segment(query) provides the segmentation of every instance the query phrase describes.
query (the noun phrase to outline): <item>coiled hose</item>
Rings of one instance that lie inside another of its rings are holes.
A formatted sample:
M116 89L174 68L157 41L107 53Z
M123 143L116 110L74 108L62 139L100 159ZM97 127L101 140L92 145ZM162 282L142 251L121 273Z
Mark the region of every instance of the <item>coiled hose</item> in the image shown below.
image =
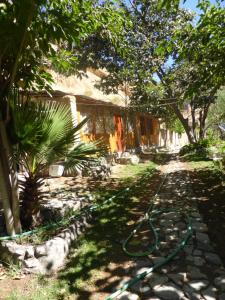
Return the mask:
M153 205L151 204L148 209L145 215L138 223L133 230L125 240L122 245L123 251L128 255L132 257L142 257L150 255L154 251L160 247L160 243L159 238L157 231L154 226L155 217L159 217L163 213L167 212L178 211L174 209L154 209ZM124 285L115 292L109 296L104 299L107 300L113 300L139 281L145 278L154 271L159 268L168 263L184 248L192 234L193 231L192 226L192 221L190 217L185 214L186 218L187 228L187 232L184 238L179 242L177 246L172 252L159 262L152 266L148 269L140 274L136 275L135 277L123 284ZM154 241L153 245L151 245L147 251L143 252L131 252L127 250L127 246L133 237L137 232L144 222L148 222L150 228L153 233ZM153 201L157 196L162 187L168 175L166 174L158 187L157 191L153 197Z

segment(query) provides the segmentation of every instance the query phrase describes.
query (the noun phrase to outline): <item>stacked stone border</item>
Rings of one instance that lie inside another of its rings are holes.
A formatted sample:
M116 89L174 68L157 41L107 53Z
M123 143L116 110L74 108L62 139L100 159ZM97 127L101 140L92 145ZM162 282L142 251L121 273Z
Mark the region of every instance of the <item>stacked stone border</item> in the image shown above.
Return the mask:
M69 253L71 244L82 234L89 225L93 217L92 213L89 211L87 211L74 220L72 224L66 229L63 229L61 232L51 239L40 245L27 245L19 244L14 240L8 240L0 242L0 255L1 261L8 263L20 263L25 272L29 273L33 273L50 274L56 272L59 268L63 266L66 258Z

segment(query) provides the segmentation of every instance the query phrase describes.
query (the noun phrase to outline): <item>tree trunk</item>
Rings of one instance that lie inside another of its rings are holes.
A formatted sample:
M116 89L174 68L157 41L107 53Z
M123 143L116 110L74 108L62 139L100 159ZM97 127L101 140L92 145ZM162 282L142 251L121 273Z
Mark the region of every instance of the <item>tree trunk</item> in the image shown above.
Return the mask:
M29 229L33 228L41 224L42 220L40 212L40 203L42 192L40 191L41 187L43 184L43 179L41 179L37 176L33 174L29 174L29 176L24 178L26 179L25 180L22 185L21 199L22 201L22 213L21 220L22 218L23 227Z
M7 137L5 127L3 121L0 121L0 128L1 150L1 155L2 165L4 172L5 176L8 176L4 179L7 181L7 186L6 184L9 201L11 205L12 212L14 220L14 228L16 233L21 233L22 230L21 225L20 219L19 204L19 197L18 184L17 173L15 167L15 165L10 167L9 161L10 153L10 148Z
M196 128L196 122L195 113L195 109L191 103L191 109L192 123L192 130L193 136L195 140L196 141L197 141Z
M4 213L6 228L8 234L11 235L15 235L14 224L13 216L11 208L9 194L7 188L7 183L5 179L7 179L7 174L5 174L2 162L2 155L0 158L0 200L2 201Z
M170 104L170 106L173 110L175 114L180 121L187 135L190 144L196 143L190 127L188 124L188 119L185 119L181 112L176 104ZM162 67L159 67L157 74L160 79L162 84L167 92L168 99L169 98L175 98L172 90L169 84L165 78L165 74L166 75Z
M15 230L17 234L22 232L22 228L20 218L20 212L19 199L19 195L18 178L18 174L16 169L15 162L11 170L11 175L12 193L12 209L14 220L14 224Z
M178 107L174 104L171 104L171 106L174 112L182 124L185 131L187 135L189 142L190 143L192 144L195 143L195 139L191 131L191 129L189 125L188 124L188 119L185 119L182 114Z
M206 120L208 113L209 108L211 104L210 102L206 107L204 107L203 111L200 112L200 124L199 139L203 139L205 138L205 134Z

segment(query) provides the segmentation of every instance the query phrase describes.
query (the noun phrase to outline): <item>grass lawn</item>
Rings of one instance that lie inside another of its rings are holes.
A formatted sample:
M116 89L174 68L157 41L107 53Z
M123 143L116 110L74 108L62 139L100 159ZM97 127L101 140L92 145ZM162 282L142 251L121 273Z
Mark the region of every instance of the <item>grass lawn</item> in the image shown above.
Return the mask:
M121 275L124 274L124 269L133 262L122 252L121 242L130 232L135 221L139 219L143 214L150 203L146 193L148 190L149 197L155 191L155 187L150 184L150 178L152 178L156 164L149 162L134 166L130 165L122 166L117 174L115 172L112 180L104 186L99 183L94 192L100 204L126 187L130 185L130 190L116 197L114 201L103 204L99 210L95 212L94 218L91 225L83 236L81 236L72 249L65 268L58 273L57 277L47 278L43 276L34 277L29 285L23 291L17 290L4 299L10 300L15 299L19 300L66 299L94 299L92 300L103 299L119 283Z

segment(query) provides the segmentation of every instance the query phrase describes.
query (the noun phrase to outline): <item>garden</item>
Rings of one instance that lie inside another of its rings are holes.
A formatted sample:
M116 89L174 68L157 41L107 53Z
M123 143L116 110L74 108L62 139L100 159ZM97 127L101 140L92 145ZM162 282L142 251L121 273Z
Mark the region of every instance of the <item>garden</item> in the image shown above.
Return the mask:
M110 300L158 299L163 300L186 299L225 300L225 256L224 252L225 216L225 91L224 29L225 9L223 0L213 1L200 0L192 7L196 14L188 8L189 0L127 1L67 1L23 0L18 2L6 1L0 4L0 250L0 299L9 300L73 299ZM116 107L117 113L113 118L115 131L106 132L106 119L96 118L102 100L93 101L90 89L85 95L96 114L83 116L76 109L76 97L80 90L57 91L55 78L60 78L68 87L72 86L72 78L86 78L89 70L101 74L100 80L92 84L105 95L119 95L124 103L120 106L107 100L106 113ZM52 97L57 92L71 97L67 103ZM120 151L115 152L107 145L106 138ZM99 130L105 130L103 138L99 138ZM87 132L92 125L95 134ZM149 115L149 122L142 114Z

